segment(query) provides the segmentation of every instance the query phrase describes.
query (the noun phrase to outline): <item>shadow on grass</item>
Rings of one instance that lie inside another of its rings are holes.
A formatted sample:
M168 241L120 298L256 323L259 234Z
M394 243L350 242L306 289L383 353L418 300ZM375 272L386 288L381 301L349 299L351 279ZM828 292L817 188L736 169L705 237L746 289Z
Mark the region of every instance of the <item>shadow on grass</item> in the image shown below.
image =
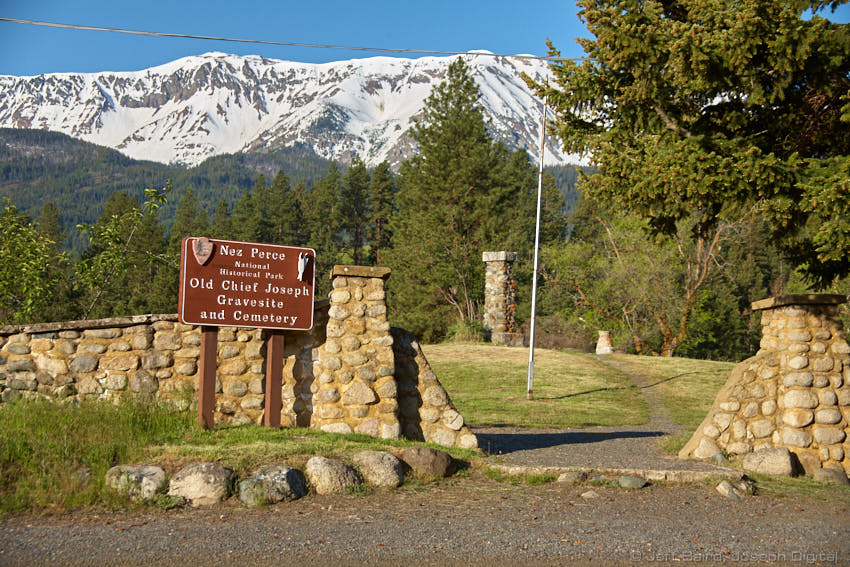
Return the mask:
M601 432L579 431L548 433L536 433L530 432L516 433L480 432L476 431L480 448L491 454L505 454L525 450L541 449L563 445L584 444L597 443L615 439L634 439L659 437L670 434L669 432L659 431L621 431Z
M535 397L536 400L544 401L549 400L561 400L602 392L622 390L628 389L628 387L618 386L612 387L604 387L578 392L567 394L561 396L541 397ZM688 372L661 379L651 384L634 385L639 389L643 389L650 388L669 381L682 377L694 374L704 374L704 372Z
M665 378L659 380L655 382L650 384L645 384L637 387L643 389L645 388L649 388L672 380L678 378L685 376L696 374L706 374L706 372L694 371L690 372L687 372Z
M616 386L618 387L607 387L597 388L590 390L562 395L562 396L545 397L535 396L535 400L541 401L552 400L560 400L582 396L600 392L623 390L628 389L625 387Z

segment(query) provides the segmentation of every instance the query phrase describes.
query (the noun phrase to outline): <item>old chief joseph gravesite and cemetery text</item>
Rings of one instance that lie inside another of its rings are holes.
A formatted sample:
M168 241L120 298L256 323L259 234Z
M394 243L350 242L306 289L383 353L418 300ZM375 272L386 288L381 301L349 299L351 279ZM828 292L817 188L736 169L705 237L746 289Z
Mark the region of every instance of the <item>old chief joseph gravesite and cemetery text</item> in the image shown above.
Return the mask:
M179 317L183 324L247 326L308 331L312 328L315 251L311 249L191 237L186 237L182 246L179 294Z

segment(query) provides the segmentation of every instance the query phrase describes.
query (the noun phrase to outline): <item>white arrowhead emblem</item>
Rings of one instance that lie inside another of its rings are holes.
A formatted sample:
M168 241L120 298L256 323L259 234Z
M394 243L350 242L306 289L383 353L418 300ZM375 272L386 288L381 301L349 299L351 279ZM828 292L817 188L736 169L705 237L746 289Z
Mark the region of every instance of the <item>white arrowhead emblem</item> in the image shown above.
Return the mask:
M201 237L196 239L192 246L193 253L197 262L201 265L207 264L213 252L214 244L206 237Z

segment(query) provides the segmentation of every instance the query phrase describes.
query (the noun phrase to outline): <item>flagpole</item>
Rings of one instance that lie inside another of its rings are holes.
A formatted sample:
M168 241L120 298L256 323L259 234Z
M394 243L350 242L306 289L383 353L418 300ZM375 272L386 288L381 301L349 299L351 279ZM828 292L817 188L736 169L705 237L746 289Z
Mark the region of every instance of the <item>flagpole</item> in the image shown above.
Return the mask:
M537 286L539 259L539 245L541 214L542 188L545 144L546 99L543 99L542 106L538 181L536 217L532 295L529 346L529 356L527 380L527 400L533 400L534 355L535 337L535 329Z

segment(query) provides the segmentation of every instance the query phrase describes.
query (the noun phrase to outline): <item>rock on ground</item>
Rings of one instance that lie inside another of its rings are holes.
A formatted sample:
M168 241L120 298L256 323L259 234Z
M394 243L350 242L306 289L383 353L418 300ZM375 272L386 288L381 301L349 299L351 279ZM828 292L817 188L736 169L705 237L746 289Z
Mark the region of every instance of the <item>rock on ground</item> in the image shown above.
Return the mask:
M723 480L716 488L717 492L731 500L739 500L745 496L753 494L753 489L752 485L745 481L740 481L733 483L728 480Z
M418 475L438 477L446 477L452 474L455 469L453 459L448 453L423 446L415 446L406 449L401 453L400 458Z
M168 494L172 496L179 496L185 498L192 507L211 505L226 499L229 495L229 484L233 471L217 463L208 463L195 463L180 470L172 479L169 486Z
M359 473L351 467L339 461L317 456L309 459L305 468L305 473L309 482L318 494L329 494L346 492L348 488L363 484Z
M585 482L587 479L587 473L582 471L568 471L559 475L556 482L563 483L571 483L576 484Z
M404 477L403 469L401 461L396 457L387 452L371 451L363 451L356 454L353 459L355 465L359 470L368 484L378 487L398 487L403 483Z
M621 488L637 489L645 487L648 483L646 480L640 477L631 475L626 475L618 477L618 483Z
M166 488L166 473L161 467L142 465L119 465L109 469L105 476L105 482L108 487L125 494L136 500L150 500Z
M277 503L285 500L290 501L303 497L307 493L306 484L302 473L296 469L284 466L267 466L257 469L253 475L239 483L239 499L248 506L258 506Z

